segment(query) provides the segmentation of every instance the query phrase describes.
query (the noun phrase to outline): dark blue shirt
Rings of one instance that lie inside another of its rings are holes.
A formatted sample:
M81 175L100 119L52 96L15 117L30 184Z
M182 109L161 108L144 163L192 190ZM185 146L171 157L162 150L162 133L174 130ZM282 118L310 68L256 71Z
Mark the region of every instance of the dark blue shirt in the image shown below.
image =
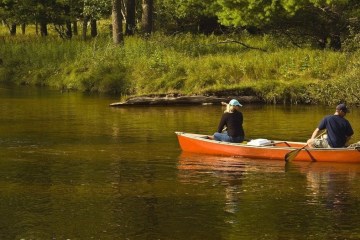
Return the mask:
M329 145L334 148L340 148L345 146L346 141L347 137L349 137L353 135L353 130L348 120L338 115L329 115L322 119L318 127L320 131L321 130L327 129L328 141Z

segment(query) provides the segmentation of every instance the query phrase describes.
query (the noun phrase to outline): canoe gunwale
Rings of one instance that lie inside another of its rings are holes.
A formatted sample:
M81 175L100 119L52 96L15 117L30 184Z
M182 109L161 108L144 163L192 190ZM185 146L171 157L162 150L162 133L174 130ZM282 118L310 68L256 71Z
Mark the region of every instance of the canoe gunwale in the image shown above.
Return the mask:
M273 144L257 146L252 145L248 145L244 143L239 143L225 142L206 138L204 138L208 136L204 134L198 134L182 132L174 132L178 135L184 136L190 138L207 142L225 145L237 146L240 147L259 148L280 149L287 149L296 150L301 148L307 143L303 142L290 141L276 140L270 140L274 142L273 143ZM311 152L314 151L340 151L338 150L345 151L351 151L356 150L360 152L360 147L355 147L353 148L311 148ZM291 146L275 146L276 143L286 143L297 144L304 145L299 147ZM306 151L305 149L302 150Z
M286 141L276 140L271 140L274 142L271 144L267 145L256 146L252 145L248 145L245 143L236 143L219 141L211 139L205 138L208 135L201 134L197 134L181 132L174 132L178 135L193 139L202 141L212 143L223 145L228 145L237 147L256 148L260 148L279 149L288 149L295 150L301 148L299 147L276 146L272 144L281 143L284 143L301 144L305 145L305 143L299 142Z
M178 137L178 139L180 146L183 151L215 155L220 155L241 157L265 159L270 159L285 160L285 154L292 151L301 149L297 156L294 160L298 161L343 162L347 162L360 163L360 148L303 148L307 144L303 142L272 140L274 145L284 143L290 146L284 146L268 145L258 146L248 145L244 143L235 143L216 141L218 140L207 139L208 135L182 132L175 132Z

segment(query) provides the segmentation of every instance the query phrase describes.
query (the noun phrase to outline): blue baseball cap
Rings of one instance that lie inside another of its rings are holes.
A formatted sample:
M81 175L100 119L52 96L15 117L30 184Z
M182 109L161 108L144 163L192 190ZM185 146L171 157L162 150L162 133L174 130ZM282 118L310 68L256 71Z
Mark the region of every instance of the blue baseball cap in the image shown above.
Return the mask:
M242 106L239 102L238 100L234 99L232 99L229 103L229 105L236 106Z

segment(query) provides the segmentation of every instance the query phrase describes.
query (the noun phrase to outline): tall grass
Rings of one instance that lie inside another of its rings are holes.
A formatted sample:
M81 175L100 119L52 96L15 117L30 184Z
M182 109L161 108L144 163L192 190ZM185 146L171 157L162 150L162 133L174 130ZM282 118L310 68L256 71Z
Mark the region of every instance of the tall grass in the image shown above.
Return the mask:
M196 36L188 34L172 36L166 36L162 34L154 34L151 38L127 37L123 46L114 46L109 36L101 36L90 41L72 40L66 41L51 37L46 39L34 37L3 37L0 47L0 57L3 61L0 67L0 82L47 86L65 90L74 90L113 93L121 95L135 95L169 93L192 94L215 94L220 93L250 95L255 95L270 103L288 102L295 103L313 102L329 103L328 92L324 91L324 87L330 90L334 101L360 102L356 97L340 97L339 90L334 87L341 83L355 93L359 89L352 82L359 73L358 52L349 53L315 50L308 48L302 49L280 46L276 40L268 36L258 37L247 36L231 42L224 37L214 36ZM244 43L260 50L246 48L238 42Z

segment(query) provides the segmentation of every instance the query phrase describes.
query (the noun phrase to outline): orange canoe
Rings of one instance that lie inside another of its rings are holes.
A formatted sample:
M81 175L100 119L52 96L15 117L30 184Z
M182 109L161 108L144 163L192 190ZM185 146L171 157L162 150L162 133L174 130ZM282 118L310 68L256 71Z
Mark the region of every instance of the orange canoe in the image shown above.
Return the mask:
M181 149L186 152L216 155L264 159L285 160L285 155L290 152L301 148L307 144L302 142L280 141L273 141L269 144L258 146L251 145L243 143L232 143L224 142L208 139L207 135L188 133L180 132L176 132ZM332 148L328 149L322 148L302 148L293 160L296 161L307 161L330 162L339 162L360 163L360 150L353 148Z

